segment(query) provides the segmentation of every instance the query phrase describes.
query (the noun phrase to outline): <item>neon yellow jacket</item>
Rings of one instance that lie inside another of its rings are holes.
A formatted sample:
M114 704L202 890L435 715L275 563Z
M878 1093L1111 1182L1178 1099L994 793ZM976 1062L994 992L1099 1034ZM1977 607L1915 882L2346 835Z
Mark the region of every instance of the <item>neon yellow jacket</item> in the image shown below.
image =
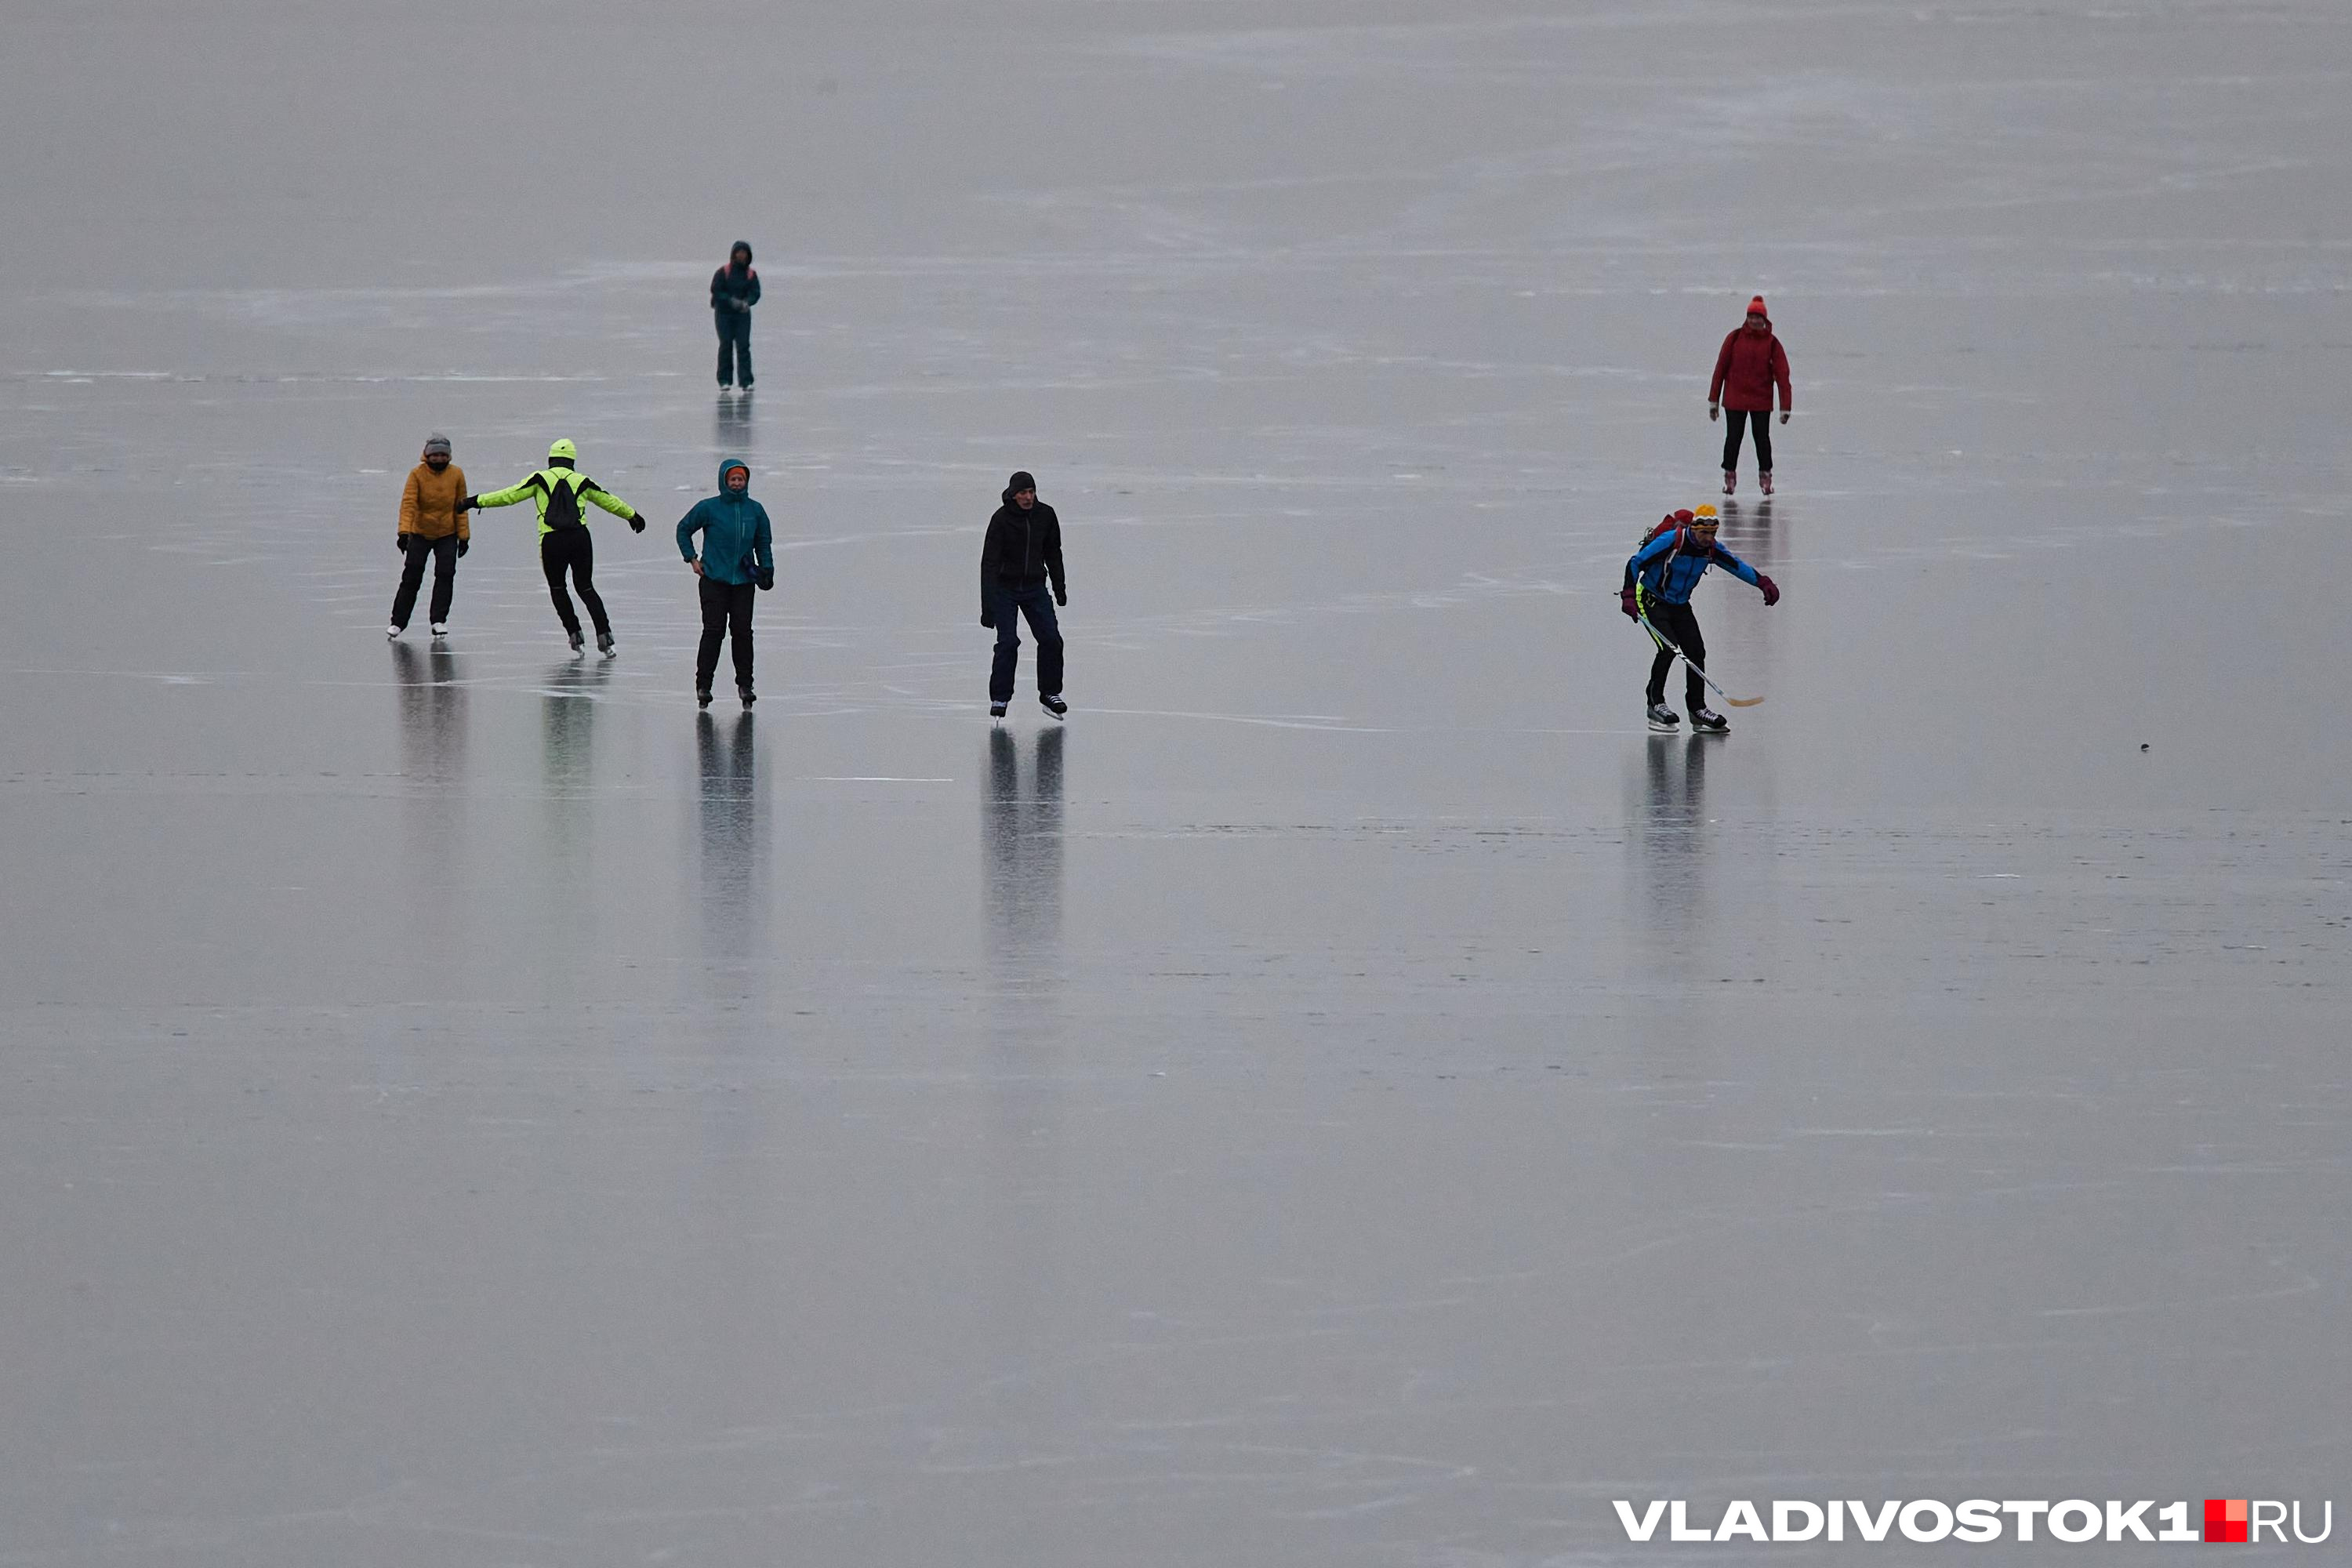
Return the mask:
M535 502L541 536L552 531L558 527L584 525L580 503L584 500L622 519L634 521L639 516L635 509L570 467L550 466L509 489L475 496L474 505L485 509L509 506L529 499Z

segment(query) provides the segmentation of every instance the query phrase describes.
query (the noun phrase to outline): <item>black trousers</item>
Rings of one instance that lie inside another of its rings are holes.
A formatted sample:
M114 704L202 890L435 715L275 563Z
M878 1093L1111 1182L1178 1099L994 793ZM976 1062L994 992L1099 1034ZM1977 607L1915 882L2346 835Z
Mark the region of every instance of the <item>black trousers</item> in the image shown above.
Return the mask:
M436 540L408 534L401 579L391 613L391 623L404 628L412 616L428 557L435 566L435 581L428 611L428 624L438 625L447 620L453 600L458 540L454 533Z
M1724 412L1727 429L1722 465L1727 471L1737 468L1744 427L1752 420L1754 442L1759 470L1767 475L1774 469L1769 430L1771 415L1769 410L1751 411L1726 408Z
M1677 646L1689 659L1703 667L1706 658L1704 637L1690 605L1669 605L1654 599L1644 598L1643 610L1659 633ZM1661 647L1654 657L1646 689L1646 700L1653 705L1663 704L1666 679L1675 656ZM1706 688L1696 673L1685 666L1685 706L1694 712L1705 706Z
M1053 598L1046 584L1023 584L998 580L991 585L989 603L996 634L990 681L990 696L992 702L1009 702L1013 693L1020 644L1018 622L1025 615L1037 645L1036 673L1039 694L1058 696L1063 689L1065 648L1058 628Z
M578 633L582 626L564 583L566 571L586 606L599 637L609 636L611 628L604 603L593 585L593 540L586 525L556 528L541 537L541 564L555 609L567 633Z
M719 341L717 374L719 384L723 387L735 384L739 368L740 384L749 389L753 384L751 336L751 317L748 311L714 311Z
M726 584L706 574L698 580L703 628L698 652L696 684L698 691L709 689L715 676L721 641L731 638L733 665L738 686L748 688L753 685L754 651L752 624L755 586L750 584Z

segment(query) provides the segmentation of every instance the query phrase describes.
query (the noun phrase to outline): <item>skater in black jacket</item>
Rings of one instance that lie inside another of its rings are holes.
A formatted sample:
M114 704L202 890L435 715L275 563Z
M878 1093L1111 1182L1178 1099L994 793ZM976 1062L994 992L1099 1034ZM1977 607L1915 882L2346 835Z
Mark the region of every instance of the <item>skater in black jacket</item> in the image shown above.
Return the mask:
M1013 472L986 531L981 562L981 625L997 631L990 685L990 710L992 717L1003 718L1013 692L1019 647L1018 620L1025 615L1037 645L1037 679L1041 705L1055 719L1063 718L1068 708L1063 700L1064 647L1055 611L1067 603L1058 518L1054 509L1037 500L1035 480L1027 471Z

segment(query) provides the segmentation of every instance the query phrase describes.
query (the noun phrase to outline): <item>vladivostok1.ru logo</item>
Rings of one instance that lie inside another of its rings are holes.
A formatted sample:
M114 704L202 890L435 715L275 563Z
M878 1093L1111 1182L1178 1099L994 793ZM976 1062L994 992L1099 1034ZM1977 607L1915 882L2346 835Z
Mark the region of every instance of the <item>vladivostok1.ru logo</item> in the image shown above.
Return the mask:
M1971 1499L1954 1504L1937 1500L1882 1500L1874 1505L1850 1500L1772 1500L1761 1505L1743 1499L1728 1503L1713 1527L1691 1521L1686 1500L1654 1500L1638 1510L1629 1500L1612 1502L1628 1539L1635 1542L1884 1542L1895 1538L1914 1543L2056 1541L2064 1543L2174 1542L2321 1544L2332 1534L2332 1500L2313 1504L2315 1533L2306 1533L2305 1504L2301 1500L2203 1499L2201 1531L2192 1525L2189 1502L2050 1500Z

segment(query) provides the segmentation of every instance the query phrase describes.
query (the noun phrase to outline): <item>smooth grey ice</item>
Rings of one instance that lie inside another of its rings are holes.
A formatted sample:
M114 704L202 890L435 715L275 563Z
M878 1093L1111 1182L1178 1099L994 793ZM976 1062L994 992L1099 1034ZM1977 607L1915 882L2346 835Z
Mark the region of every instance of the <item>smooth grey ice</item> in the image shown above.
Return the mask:
M2347 1503L2352 797L2343 669L2352 18L2331 4L1352 4L375 5L9 5L0 94L0 1564L1365 1564L1500 1568L1675 1556L1626 1540L1610 1500L1859 1499L2280 1497ZM1615 612L1621 563L1662 510L1720 497L1704 393L1717 342L1764 292L1797 381L1769 508L1746 465L1723 539L1786 590L1777 609L1717 573L1697 598L1735 732L1710 743L1643 731L1644 641ZM436 428L479 489L521 479L559 435L654 528L593 521L619 658L568 658L519 510L479 519L447 644L383 641L400 479ZM981 529L1010 470L1032 468L1067 531L1071 715L989 722L973 571ZM758 600L760 707L693 710L694 593L667 527L740 451L779 532L779 587ZM742 236L760 250L756 399L719 401L703 281Z

